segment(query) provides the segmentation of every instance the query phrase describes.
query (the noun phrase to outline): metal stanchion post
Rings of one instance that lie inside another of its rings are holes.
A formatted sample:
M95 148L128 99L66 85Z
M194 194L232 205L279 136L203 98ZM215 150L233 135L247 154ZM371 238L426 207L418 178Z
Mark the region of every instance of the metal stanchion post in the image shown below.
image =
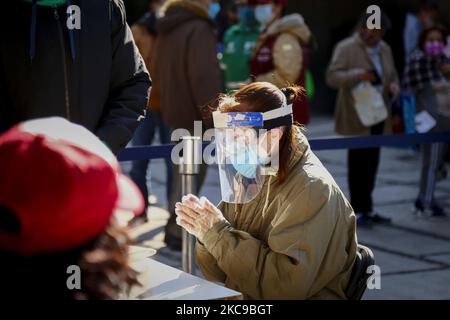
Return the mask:
M199 173L199 169L202 159L201 137L187 136L182 138L183 148L183 156L180 162L179 172L182 176L182 196L186 195L190 193L195 193L196 189L196 177ZM192 274L194 271L194 237L185 230L183 228L182 233L182 265L183 271Z

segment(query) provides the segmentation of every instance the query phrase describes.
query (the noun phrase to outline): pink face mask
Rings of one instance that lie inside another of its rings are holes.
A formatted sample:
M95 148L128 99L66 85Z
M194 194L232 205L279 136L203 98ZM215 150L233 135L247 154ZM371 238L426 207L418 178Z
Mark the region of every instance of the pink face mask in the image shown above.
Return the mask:
M437 57L443 54L445 49L444 45L442 42L438 41L429 41L425 43L425 53L433 57Z

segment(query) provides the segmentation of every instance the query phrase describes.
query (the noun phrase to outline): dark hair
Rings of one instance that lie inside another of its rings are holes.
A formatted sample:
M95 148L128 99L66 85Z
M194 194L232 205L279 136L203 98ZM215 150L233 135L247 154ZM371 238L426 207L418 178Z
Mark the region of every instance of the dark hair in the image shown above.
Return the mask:
M266 82L254 82L243 87L232 95L237 104L231 105L226 105L219 111L226 112L265 112L279 108L283 105L286 97L287 104L291 104L296 100L304 96L304 88L297 86L292 86L281 89L270 83ZM282 183L287 175L287 166L293 149L298 142L295 134L295 130L301 127L296 123L290 126L287 126L280 141L279 149L280 151L280 165L277 176L279 182Z
M438 25L437 25L426 28L420 33L418 41L418 47L422 50L424 49L426 40L427 37L430 32L436 31L440 32L443 38L443 41L445 45L447 45L447 41L448 31L444 26Z
M126 231L112 222L96 239L81 247L62 252L36 255L28 257L9 252L0 252L1 259L0 270L2 289L2 295L7 295L7 299L23 298L24 295L33 294L33 298L38 293L37 299L72 300L97 299L118 299L119 294L130 289L132 285L137 284L137 273L128 265L128 249L129 239ZM70 276L67 272L67 268L72 265L80 266L81 273L81 290L68 290L67 281Z

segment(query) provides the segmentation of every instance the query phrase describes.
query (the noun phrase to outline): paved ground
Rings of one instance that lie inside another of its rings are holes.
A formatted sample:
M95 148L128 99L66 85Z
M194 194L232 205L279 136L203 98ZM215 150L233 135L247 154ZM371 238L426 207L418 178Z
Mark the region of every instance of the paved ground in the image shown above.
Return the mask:
M412 213L413 203L417 194L420 164L418 155L407 149L386 149L382 150L382 157L374 199L376 210L393 218L393 224L389 226L377 226L371 230L359 229L358 234L359 241L373 249L377 265L381 267L381 290L367 290L364 299L450 299L450 220L436 221L416 217ZM163 227L168 217L166 200L164 195L165 175L165 167L162 160L154 160L151 165L151 188L157 199L156 206L150 208L148 214L151 222L136 229L135 233L142 245L158 249L156 259L167 264L180 268L181 262L181 255L164 247L163 236ZM346 176L346 150L316 152L318 156L332 174L343 191L348 195ZM217 170L211 166L201 193L213 201L219 201L219 183ZM313 138L331 136L333 131L332 119L321 118L316 120L308 129L308 137ZM450 211L450 179L439 183L436 195L440 202Z

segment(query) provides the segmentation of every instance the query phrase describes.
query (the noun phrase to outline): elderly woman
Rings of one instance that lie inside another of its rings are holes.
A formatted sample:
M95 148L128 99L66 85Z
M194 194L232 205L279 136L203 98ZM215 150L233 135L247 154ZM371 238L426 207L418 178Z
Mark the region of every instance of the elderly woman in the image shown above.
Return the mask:
M216 129L216 147L223 201L217 207L205 198L199 199L193 195L185 196L181 203L176 204L177 223L198 238L196 248L197 262L208 280L224 282L227 287L240 291L249 299L346 299L345 291L348 285L356 255L357 245L355 230L355 215L349 203L331 176L314 154L300 128L292 122L292 102L302 90L298 88L286 88L281 90L269 83L254 83L244 87L232 96L221 98L219 110L214 113L214 122ZM259 128L258 133L254 134L254 128Z
M382 39L391 27L390 19L382 12L380 29L370 29L366 26L370 14L364 13L361 17L354 34L338 43L335 48L326 75L327 82L330 87L338 90L336 102L335 126L337 134L349 136L361 136L378 135L391 132L392 123L389 106L392 99L398 98L400 93L399 82L394 60L390 46ZM379 223L385 224L392 222L389 217L379 214L374 207L372 195L376 185L376 180L380 159L380 148L348 149L348 182L351 205L356 213L358 226L369 227ZM355 99L355 92L360 92L359 99ZM360 88L365 88L370 90L361 93ZM361 100L367 100L361 104Z

